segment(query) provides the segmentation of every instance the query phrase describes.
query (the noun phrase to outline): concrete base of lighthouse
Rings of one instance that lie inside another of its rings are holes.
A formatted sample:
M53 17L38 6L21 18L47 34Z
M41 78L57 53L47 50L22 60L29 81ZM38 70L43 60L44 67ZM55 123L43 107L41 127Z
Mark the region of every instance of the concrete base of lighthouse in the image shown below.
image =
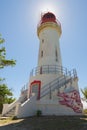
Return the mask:
M21 107L20 105L19 111L17 117L20 118L24 117L35 116L38 110L41 110L43 116L44 115L57 115L55 116L62 115L60 116L64 115L67 116L71 115L75 116L73 115L82 115L82 113L77 113L74 111L72 111L74 110L66 106L64 106L59 104L58 101L54 102L53 100L46 100L48 101L44 100L46 101L38 101L31 103L31 101L29 102L26 103L28 104L24 104L26 105Z
M61 85L63 86L59 88L57 87L56 87L50 91L47 90L47 94L46 92L43 96L42 95L40 99L37 99L37 95L36 93L32 93L34 94L25 102L23 103L25 104L20 105L18 111L17 116L18 118L32 116L36 115L36 113L39 109L40 111L41 109L42 115L82 115L82 105L79 94L78 87L78 78L74 77L76 78L72 78L72 82L70 81L66 83L68 84ZM44 74L43 76L39 76L43 78L38 79L40 78L39 77L38 75L36 79L37 80L41 80L41 82L42 82L44 78ZM33 81L35 77L32 77L31 79L31 83ZM64 75L62 75L62 76L64 80ZM52 81L54 81L54 79L50 79ZM42 88L45 86L48 87L45 85L43 85ZM70 77L67 77L67 81L68 79ZM51 78L52 78L51 76L53 75L50 75ZM57 76L56 77L57 79Z
M45 92L45 96L43 96L39 99L37 99L37 94L33 93L33 95L25 101L23 102L21 102L20 98L15 102L9 105L8 108L6 107L3 108L7 109L6 108L8 109L5 111L3 111L3 115L4 115L10 111L10 110L14 109L14 107L16 108L15 112L15 116L17 116L19 118L33 116L35 116L38 110L41 110L43 116L44 115L57 115L55 116L62 115L60 116L64 115L68 116L69 115L82 115L82 109L83 111L82 105L79 94L78 90L78 86L77 85L78 79L73 79L72 83L73 84L69 83L68 82L66 87L65 85L60 88L60 90L58 89L57 88L50 92L49 90L46 94ZM22 98L24 101L23 97Z
M78 79L76 74L74 72L73 75L70 73L68 74L67 72L66 74L62 73L60 74L39 74L30 78L30 82L29 89L26 91L22 92L22 94L20 98L16 101L8 106L9 107L4 106L2 115L6 116L6 114L11 112L15 107L15 113L13 114L19 118L33 116L35 116L38 110L41 110L43 116L44 115L82 115L83 108L82 105L80 98L78 86ZM26 95L27 97L25 101L25 99Z

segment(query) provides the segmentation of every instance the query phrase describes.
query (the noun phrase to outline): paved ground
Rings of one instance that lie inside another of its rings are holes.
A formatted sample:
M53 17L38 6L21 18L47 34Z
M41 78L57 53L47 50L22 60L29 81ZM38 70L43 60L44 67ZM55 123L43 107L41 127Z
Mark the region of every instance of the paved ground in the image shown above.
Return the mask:
M69 117L64 116L58 117L60 116L46 116L44 117L31 117L23 119L14 120L9 122L10 123L5 123L2 125L1 121L0 124L0 130L87 130L87 119L86 115L85 117L81 117L77 116L79 117L67 116Z

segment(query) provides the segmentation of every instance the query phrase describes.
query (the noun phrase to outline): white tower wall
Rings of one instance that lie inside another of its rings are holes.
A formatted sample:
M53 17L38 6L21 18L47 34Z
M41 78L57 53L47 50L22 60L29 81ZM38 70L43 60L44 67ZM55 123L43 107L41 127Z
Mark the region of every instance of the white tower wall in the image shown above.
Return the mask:
M39 34L40 44L39 53L38 62L38 66L49 65L63 66L62 65L60 50L59 41L58 31L54 28L50 26L51 27L47 27L41 30Z

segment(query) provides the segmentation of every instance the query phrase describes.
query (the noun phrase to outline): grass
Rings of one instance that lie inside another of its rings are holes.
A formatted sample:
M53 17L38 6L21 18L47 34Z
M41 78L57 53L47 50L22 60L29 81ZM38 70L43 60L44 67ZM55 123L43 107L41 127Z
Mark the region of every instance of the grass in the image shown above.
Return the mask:
M0 118L0 124L3 124L10 123L12 119L10 118Z
M80 116L82 117L78 116L44 116L40 117L31 117L23 119L11 120L13 119L0 120L0 124L1 123L3 124L3 128L6 123L8 127L9 128L11 129L8 129L8 130L12 129L10 130L13 130L13 127L15 127L21 130L70 130L68 129L73 130L87 130L87 116ZM6 130L6 125L5 128Z
M12 118L14 117L3 117L5 118L0 118L0 126L1 126L12 123L20 122L22 120L17 119L19 120ZM17 121L16 122L16 120L17 120Z

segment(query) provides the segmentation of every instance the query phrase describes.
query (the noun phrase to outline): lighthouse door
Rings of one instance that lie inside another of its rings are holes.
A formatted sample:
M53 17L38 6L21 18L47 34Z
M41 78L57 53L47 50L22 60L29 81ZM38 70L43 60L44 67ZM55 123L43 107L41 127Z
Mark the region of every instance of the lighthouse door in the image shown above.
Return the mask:
M37 98L38 94L38 84L36 84L32 86L32 95L36 95Z
M33 81L30 86L30 95L29 93L30 97L35 95L37 100L41 99L40 98L40 91L41 85L41 81Z

